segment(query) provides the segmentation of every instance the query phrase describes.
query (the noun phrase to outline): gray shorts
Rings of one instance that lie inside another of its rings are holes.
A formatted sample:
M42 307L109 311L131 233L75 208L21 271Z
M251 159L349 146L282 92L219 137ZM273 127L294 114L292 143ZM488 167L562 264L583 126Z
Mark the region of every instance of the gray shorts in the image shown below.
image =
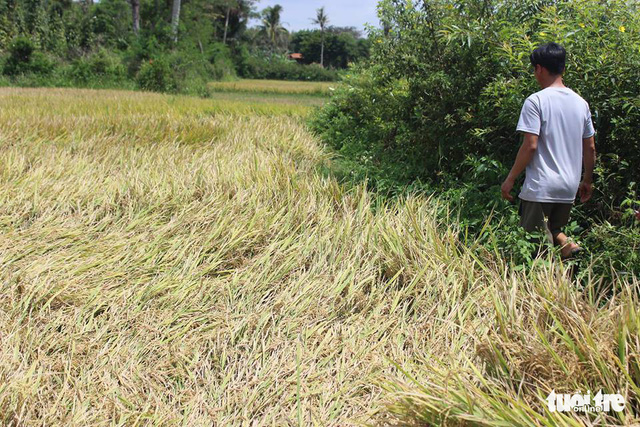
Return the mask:
M527 201L520 199L519 214L520 212L520 224L527 232L542 231L546 234L547 238L551 244L555 243L553 237L562 232L562 228L568 224L573 203L556 203L534 202Z

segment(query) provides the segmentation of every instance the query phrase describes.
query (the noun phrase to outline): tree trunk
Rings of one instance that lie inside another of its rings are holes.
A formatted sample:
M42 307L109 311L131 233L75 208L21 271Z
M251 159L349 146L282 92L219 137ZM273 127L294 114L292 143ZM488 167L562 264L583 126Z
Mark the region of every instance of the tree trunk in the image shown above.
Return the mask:
M322 32L321 50L320 66L324 67L324 60L323 62L324 56L324 32Z
M173 0L172 15L171 24L174 41L175 42L177 43L178 39L178 33L179 19L181 3L181 0Z
M130 0L132 9L133 26L133 30L135 35L138 36L140 28L140 0Z
M226 14L225 26L224 31L223 40L223 44L227 45L226 44L227 36L229 22L230 12L231 7L229 6L228 6Z

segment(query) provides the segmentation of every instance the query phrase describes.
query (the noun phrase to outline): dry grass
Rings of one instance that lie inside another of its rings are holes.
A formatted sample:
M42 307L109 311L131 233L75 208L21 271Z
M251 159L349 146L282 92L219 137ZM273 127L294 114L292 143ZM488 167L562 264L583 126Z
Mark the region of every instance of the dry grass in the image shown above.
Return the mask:
M540 396L545 390L584 387L619 388L627 398L626 419L591 420L594 425L634 423L638 409L640 318L631 283L619 283L625 291L601 305L573 287L561 265L543 265L526 278L460 245L454 225L435 223L436 203L417 196L393 203L379 202L361 186L349 191L315 171L330 158L300 124L299 111L267 106L128 92L75 90L0 89L0 334L0 423L7 425L350 425L361 423L472 425L576 425L589 422L586 418L546 413Z
M280 94L315 95L329 95L331 92L331 88L335 88L338 82L310 82L252 79L242 79L242 80L223 82L211 82L208 87L213 91L223 91L242 92L257 93Z

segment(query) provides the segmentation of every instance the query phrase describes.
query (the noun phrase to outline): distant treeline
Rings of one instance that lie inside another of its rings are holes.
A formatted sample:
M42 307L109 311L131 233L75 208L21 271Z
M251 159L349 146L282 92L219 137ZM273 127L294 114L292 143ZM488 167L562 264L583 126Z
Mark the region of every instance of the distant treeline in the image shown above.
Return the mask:
M331 81L337 79L340 69L369 57L370 41L354 28L332 27L323 9L309 11L310 18L315 16L318 28L292 33L283 28L280 18L283 8L278 5L257 12L255 0L191 0L182 4L181 0L103 0L99 2L62 0L0 0L0 80L1 84L109 87L136 87L150 90L205 94L207 81L238 77L253 78L276 78L290 80ZM258 19L260 24L253 28L247 28L250 18ZM302 58L291 59L289 53L302 53Z

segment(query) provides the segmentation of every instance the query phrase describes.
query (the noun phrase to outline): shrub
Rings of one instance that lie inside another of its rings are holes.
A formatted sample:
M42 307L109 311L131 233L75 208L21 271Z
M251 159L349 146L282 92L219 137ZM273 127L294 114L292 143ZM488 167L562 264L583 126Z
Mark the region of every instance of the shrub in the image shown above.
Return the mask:
M14 75L23 73L27 71L33 55L35 51L35 45L31 40L25 37L18 37L9 45L9 56L5 62L4 73L10 75Z
M324 33L324 65L329 67L342 69L347 68L349 63L356 62L367 58L370 47L370 42L366 39L358 39L354 33L350 31L346 31L335 27L330 27L330 29ZM322 50L323 38L323 33L319 30L302 30L294 33L291 40L290 49L296 52L302 53L303 57L302 61L304 64L319 63Z
M209 79L222 80L231 77L235 77L236 73L231 51L228 46L221 43L213 43L207 48L206 57L210 65L207 69Z
M640 127L640 51L640 18L636 3L614 0L603 3L591 0L569 1L461 1L413 2L406 0L382 0L379 5L381 19L386 30L371 30L373 49L369 63L352 68L327 105L312 118L311 126L325 141L358 167L358 176L368 176L373 186L393 193L419 181L421 188L443 194L461 206L461 219L479 234L491 208L482 199L490 201L499 218L509 217L515 211L500 201L498 188L520 145L520 136L514 131L524 98L539 89L530 70L529 53L539 44L554 40L564 45L569 53L564 82L590 102L597 132L596 145L599 155L594 200L574 210L577 222L573 228L590 248L615 256L627 265L636 263L626 271L638 271L638 258L624 257L613 248L635 247L634 233L618 233L609 237L598 224L624 225L619 213L625 200L638 199L635 187L630 190L629 183L636 181L640 162L640 139L636 130ZM483 166L500 173L476 174Z
M467 170L461 166L467 155L487 156L501 163L510 165L520 145L515 126L522 103L527 95L538 89L528 66L528 54L539 44L552 40L563 43L569 52L566 83L590 102L598 131L597 148L601 154L614 154L631 164L640 164L640 153L637 130L640 126L640 103L636 95L640 90L640 49L640 17L634 6L618 0L603 3L589 0L552 2L490 1L480 3L473 1L444 1L423 3L383 0L380 5L382 19L390 30L386 36L382 30L373 30L371 34L374 44L370 65L358 68L359 75L350 79L316 118L314 127L331 145L357 156L367 156L378 173L385 171L397 172L408 181L419 178L437 183L446 172L464 180ZM621 182L629 182L633 176L632 168L617 169ZM610 163L603 159L604 174L611 172ZM614 200L618 204L624 195L616 189Z
M102 77L108 77L116 79L120 79L126 77L126 70L119 57L104 49L102 49L89 57L89 63L93 74Z
M11 44L8 49L9 53L3 68L3 73L7 75L14 76L22 74L28 74L32 73L45 75L50 73L54 67L54 63L45 55L41 52L36 51L35 44L29 38L23 37L17 37Z
M174 76L178 92L205 97L210 95L208 89L207 84L212 80L219 80L235 76L235 71L228 47L220 43L213 43L205 52L195 51L177 51L168 56L168 61Z
M108 81L113 82L117 82L126 78L126 70L119 57L105 50L101 50L86 57L79 58L72 62L68 71L68 75L73 81L81 84L94 83L102 83Z
M338 78L338 72L334 70L324 68L316 64L302 65L290 60L285 57L278 55L267 56L261 55L247 55L245 51L245 56L240 60L242 61L238 66L239 74L244 78L267 79L302 81L336 81Z
M631 223L615 226L606 221L600 224L594 222L590 232L585 236L584 245L593 255L593 265L592 269L596 277L606 278L608 282L614 279L613 272L620 278L630 278L640 276L640 227Z
M144 90L160 92L172 92L176 90L176 82L171 69L165 58L158 58L156 59L151 59L147 62L143 63L136 77L136 81L139 88Z
M93 74L89 62L84 58L79 58L73 62L67 70L69 77L74 81L80 83L86 83L93 78Z

